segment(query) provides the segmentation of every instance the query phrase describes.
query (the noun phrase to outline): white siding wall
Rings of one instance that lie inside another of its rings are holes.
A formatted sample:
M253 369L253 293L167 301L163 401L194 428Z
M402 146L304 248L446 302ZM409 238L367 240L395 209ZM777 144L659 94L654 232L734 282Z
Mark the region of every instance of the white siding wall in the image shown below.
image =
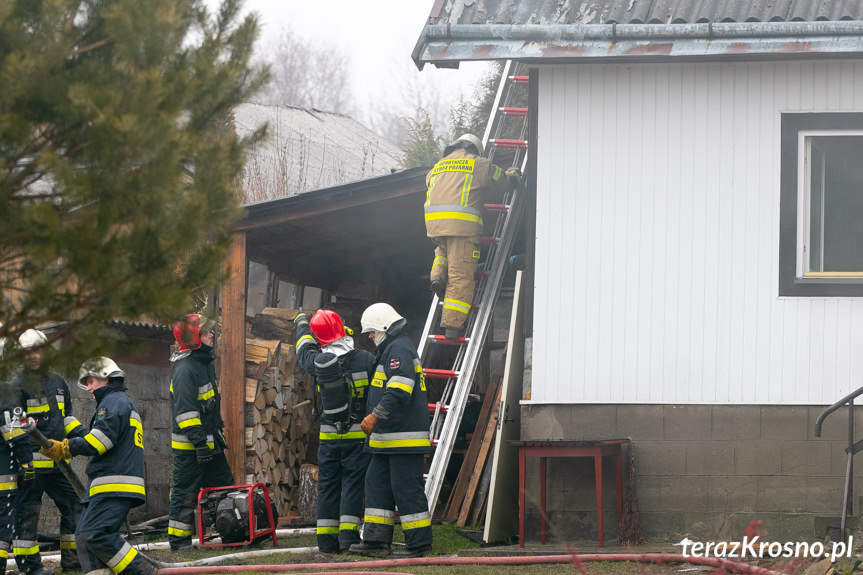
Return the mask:
M786 111L863 111L863 62L794 62L790 63L583 65L543 67L540 75L538 136L537 257L531 403L651 403L830 404L863 384L863 298L778 298L778 265L780 176L780 113Z

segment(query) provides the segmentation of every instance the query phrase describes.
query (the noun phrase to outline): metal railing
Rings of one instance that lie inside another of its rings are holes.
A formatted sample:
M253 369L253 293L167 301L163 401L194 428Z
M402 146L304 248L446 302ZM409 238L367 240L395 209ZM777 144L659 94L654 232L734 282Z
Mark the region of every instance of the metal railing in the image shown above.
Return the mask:
M847 455L845 484L844 488L843 505L840 526L840 537L844 538L847 519L850 510L853 515L853 456L863 449L863 440L854 442L855 428L855 408L854 401L858 396L863 395L863 386L823 410L819 415L815 424L815 437L821 437L822 424L829 415L847 404L848 408L848 445L845 450Z

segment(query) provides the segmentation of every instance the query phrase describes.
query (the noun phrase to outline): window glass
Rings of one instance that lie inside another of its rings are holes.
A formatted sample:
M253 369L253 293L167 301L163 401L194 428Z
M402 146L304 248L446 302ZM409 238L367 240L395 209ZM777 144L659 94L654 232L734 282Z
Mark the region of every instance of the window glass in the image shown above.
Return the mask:
M863 272L863 205L863 134L850 134L810 135L804 134L805 188L803 192L806 196L803 226L809 229L803 251L805 276L827 274L834 272Z

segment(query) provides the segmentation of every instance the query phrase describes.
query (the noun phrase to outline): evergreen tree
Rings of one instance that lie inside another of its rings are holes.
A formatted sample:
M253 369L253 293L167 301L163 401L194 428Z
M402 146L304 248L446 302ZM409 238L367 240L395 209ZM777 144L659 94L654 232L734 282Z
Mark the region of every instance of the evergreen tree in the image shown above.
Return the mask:
M422 108L418 108L415 118L407 118L408 130L407 139L403 149L403 154L400 165L405 169L423 166L432 166L439 160L445 143L443 138L435 133L431 118L427 111Z
M191 292L215 286L234 222L241 212L236 181L249 147L264 134L238 139L231 126L231 108L254 94L267 79L267 69L249 64L258 29L254 15L239 20L240 0L223 0L217 14L210 14L200 0L6 0L0 3L0 317L0 336L12 341L27 328L55 324L67 327L53 365L59 368L79 365L84 358L106 350L105 325L111 319L171 321L191 308ZM21 362L21 353L7 347L2 360L7 365Z

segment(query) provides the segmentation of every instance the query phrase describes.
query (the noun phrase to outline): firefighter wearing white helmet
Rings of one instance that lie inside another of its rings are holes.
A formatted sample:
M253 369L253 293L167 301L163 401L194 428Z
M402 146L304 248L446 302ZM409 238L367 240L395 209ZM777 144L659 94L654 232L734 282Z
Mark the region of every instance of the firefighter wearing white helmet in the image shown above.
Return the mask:
M362 429L368 436L367 446L372 455L366 474L363 542L350 547L351 552L374 556L390 555L396 509L399 513L406 549L392 553L394 558L418 557L430 553L432 544L431 519L423 486L424 454L430 452L428 405L424 378L417 350L404 333L405 319L387 303L376 303L365 310L361 318L362 330L376 343L375 372L368 392L367 409L369 413L362 422Z
M13 530L16 510L18 502L18 485L26 479L33 477L32 462L32 454L26 432L16 424L15 407L23 408L23 401L20 394L20 390L0 379L0 452L0 573L5 572L8 556L13 540ZM2 359L5 338L0 337L0 359ZM0 329L4 324L0 323Z
M126 393L124 372L111 358L99 357L84 362L80 368L78 385L87 390L98 403L88 431L81 425L70 433L70 437L61 441L51 440L51 447L41 452L55 461L81 455L89 457L87 465L88 487L84 499L85 506L75 534L78 551L84 574L106 572L127 575L149 575L155 572L152 565L134 548L120 537L119 531L130 509L145 503L143 423L135 405Z
M465 323L472 306L475 282L474 277L480 256L480 237L483 227L482 206L494 196L501 196L506 189L507 182L518 183L521 174L514 168L505 171L482 156L483 147L479 138L472 134L464 134L444 149L444 158L438 161L426 177L427 193L424 209L427 235L436 245L430 276L430 288L443 302L441 321L446 337L453 339L463 335Z
M40 447L34 438L29 438L36 478L19 484L19 503L16 515L16 535L13 544L13 551L20 571L31 575L42 575L52 571L43 567L37 539L37 528L43 493L47 493L61 513L60 527L61 566L63 570L80 570L74 534L82 509L81 503L70 483L51 459L38 451ZM61 376L48 369L44 361L44 354L49 344L48 339L41 330L27 329L18 339L19 346L24 352L24 367L11 383L21 391L28 416L36 422L36 427L46 438L58 441L65 439L67 433L80 426L80 422L73 416L71 396L68 384Z

